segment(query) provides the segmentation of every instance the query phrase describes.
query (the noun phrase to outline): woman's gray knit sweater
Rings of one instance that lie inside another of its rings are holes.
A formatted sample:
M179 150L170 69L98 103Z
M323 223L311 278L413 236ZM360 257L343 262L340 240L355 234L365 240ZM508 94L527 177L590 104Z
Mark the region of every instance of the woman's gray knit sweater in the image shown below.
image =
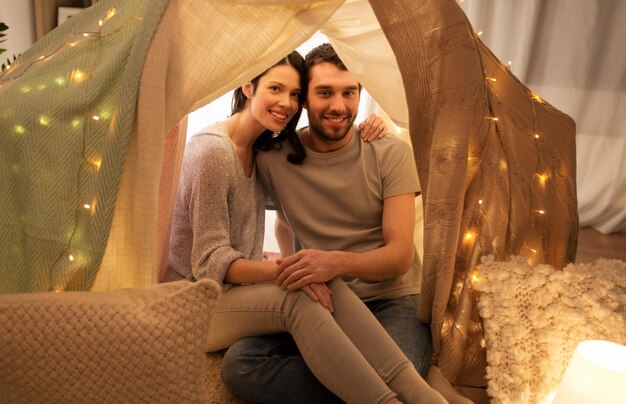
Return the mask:
M168 266L165 280L210 278L225 286L223 282L227 269L234 260L240 258L255 260L262 260L264 228L264 201L256 177L256 165L250 178L245 175L236 151L236 147L228 135L225 122L218 122L204 129L199 133L193 136L186 146L174 210L169 249Z

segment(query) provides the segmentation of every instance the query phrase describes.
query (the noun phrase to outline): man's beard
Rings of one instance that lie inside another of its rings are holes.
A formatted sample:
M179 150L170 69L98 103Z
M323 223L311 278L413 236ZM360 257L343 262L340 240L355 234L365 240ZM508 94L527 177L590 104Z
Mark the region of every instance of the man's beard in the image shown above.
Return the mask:
M349 120L348 125L344 128L337 128L337 131L333 131L329 133L324 127L323 122L324 118L320 119L319 118L311 119L309 116L309 128L310 132L325 143L334 143L342 140L346 137L353 125L356 116L352 116L352 119Z

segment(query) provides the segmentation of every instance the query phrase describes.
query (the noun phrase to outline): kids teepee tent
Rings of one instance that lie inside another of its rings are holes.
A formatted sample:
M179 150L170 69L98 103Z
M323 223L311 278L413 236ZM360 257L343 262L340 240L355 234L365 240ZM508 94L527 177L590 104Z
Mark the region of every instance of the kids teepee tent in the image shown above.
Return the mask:
M167 255L168 231L185 133L177 124L186 114L261 72L320 29L329 37L344 62L397 124L409 128L424 199L424 266L420 316L433 327L434 354L443 372L456 385L484 387L485 346L472 283L481 279L475 269L482 255L493 254L498 261L519 254L534 263L547 263L559 268L574 260L578 224L576 196L574 122L527 89L480 41L455 0L286 1L276 0L101 0L39 41L0 76L0 184L0 293L61 290L106 290L154 283Z

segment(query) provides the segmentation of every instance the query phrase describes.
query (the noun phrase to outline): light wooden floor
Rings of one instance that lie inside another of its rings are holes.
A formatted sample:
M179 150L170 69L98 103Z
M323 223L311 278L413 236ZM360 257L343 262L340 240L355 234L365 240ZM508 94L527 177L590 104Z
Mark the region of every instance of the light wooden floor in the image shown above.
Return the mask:
M576 259L576 263L583 263L592 262L599 258L611 258L626 261L626 233L614 233L605 235L590 227L582 227L579 232L579 239Z

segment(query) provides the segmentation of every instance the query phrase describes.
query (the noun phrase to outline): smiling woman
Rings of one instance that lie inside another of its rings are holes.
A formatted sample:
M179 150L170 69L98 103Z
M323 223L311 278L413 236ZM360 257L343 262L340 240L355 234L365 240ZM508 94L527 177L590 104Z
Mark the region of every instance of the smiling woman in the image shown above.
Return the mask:
M252 82L246 82L242 87L243 93L245 97L251 100L251 112L258 122L256 124L275 133L280 133L293 116L295 112L299 110L301 100L300 95L302 91L299 73L289 66L277 66L261 77L254 87Z

